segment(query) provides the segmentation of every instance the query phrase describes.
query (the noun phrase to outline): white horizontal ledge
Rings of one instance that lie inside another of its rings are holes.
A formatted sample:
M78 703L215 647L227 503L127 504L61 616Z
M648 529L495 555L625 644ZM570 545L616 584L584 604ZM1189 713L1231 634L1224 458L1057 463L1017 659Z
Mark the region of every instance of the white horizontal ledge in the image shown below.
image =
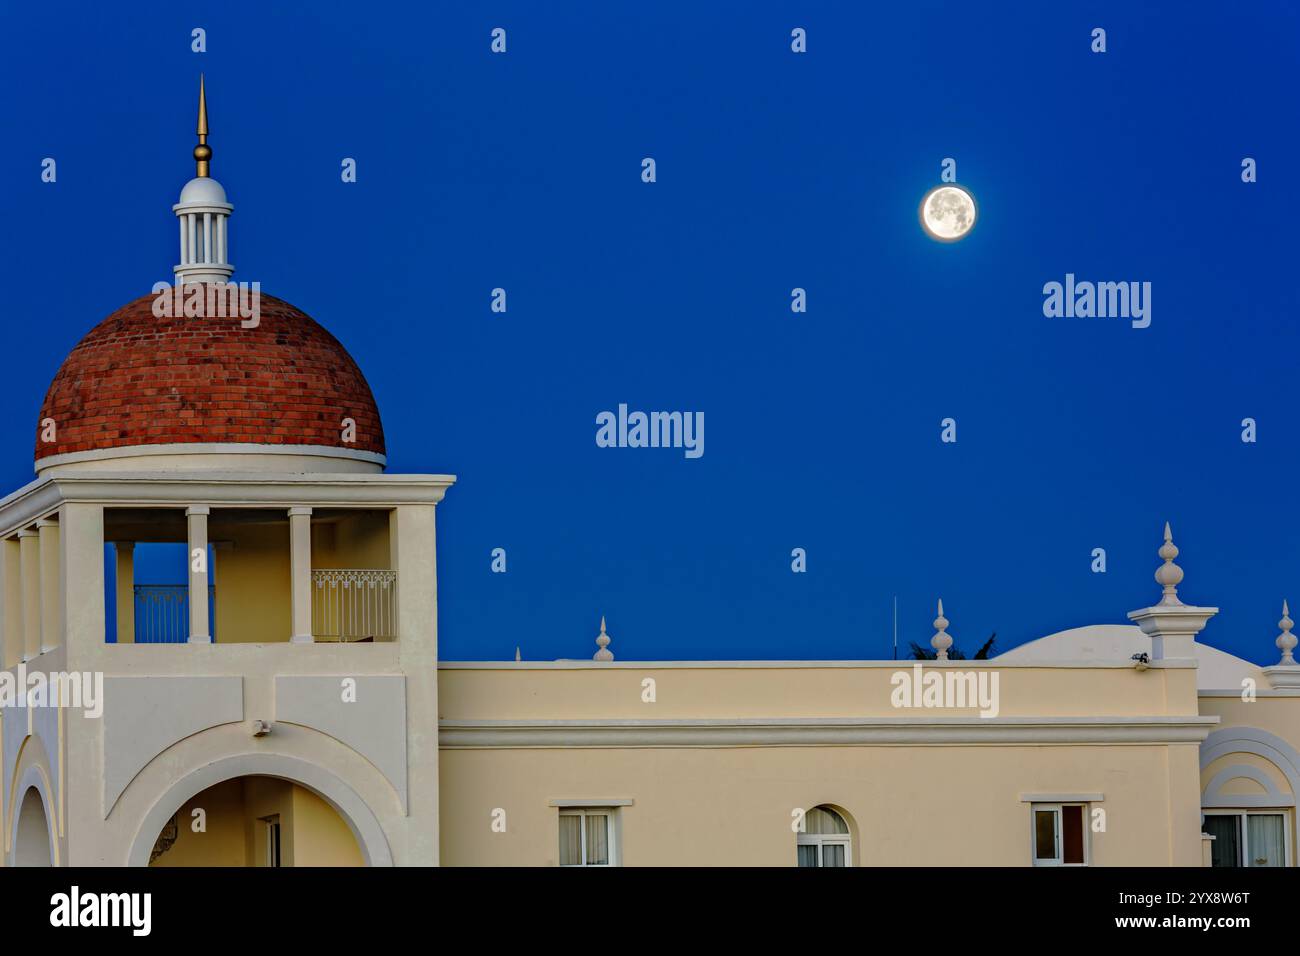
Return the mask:
M346 447L296 444L264 444L253 442L194 442L186 443L138 444L51 455L35 460L36 467L42 470L67 464L149 456L221 454L263 455L267 454L346 459L384 465L388 462L384 454Z
M770 746L891 745L900 744L1134 744L1201 743L1220 720L1216 717L1180 716L1141 716L1133 717L1018 717L985 719L977 717L881 718L791 718L644 720L441 720L439 746L445 749L504 748L656 747L661 748Z
M392 507L410 504L438 504L456 477L447 475L331 473L221 472L199 472L97 473L71 473L41 478L0 500L0 534L6 534L56 510L63 501L134 507L185 507L200 502L211 507L278 507L299 506L340 507Z
M1019 798L1020 802L1037 803L1092 803L1104 801L1104 795L1099 792L1067 792L1059 793L1047 792L1045 793L1020 793Z
M925 669L963 670L1068 669L1108 669L1135 670L1132 660L1083 660L1003 661L996 659L937 662L933 661L867 660L789 660L613 661L601 662L584 660L522 661L439 661L438 670L631 670L692 669L820 669L837 668L886 669L910 672L914 664L922 664ZM1194 669L1197 665L1194 660L1152 661L1150 669Z
M563 808L592 808L615 807L625 807L634 805L634 800L630 798L609 798L574 798L554 799L548 802L550 807Z

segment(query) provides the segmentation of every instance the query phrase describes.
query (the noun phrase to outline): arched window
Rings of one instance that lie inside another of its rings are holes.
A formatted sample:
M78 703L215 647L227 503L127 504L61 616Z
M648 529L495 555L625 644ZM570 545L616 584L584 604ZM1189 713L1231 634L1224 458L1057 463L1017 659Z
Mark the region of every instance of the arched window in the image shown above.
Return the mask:
M830 807L823 805L807 811L800 831L797 835L797 862L799 867L851 867L851 839L849 827L843 817Z

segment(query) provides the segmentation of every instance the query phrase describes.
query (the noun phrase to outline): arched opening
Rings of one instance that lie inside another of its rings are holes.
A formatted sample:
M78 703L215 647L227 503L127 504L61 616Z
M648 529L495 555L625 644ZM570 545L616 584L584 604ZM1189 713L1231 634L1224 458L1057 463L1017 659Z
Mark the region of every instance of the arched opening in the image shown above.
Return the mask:
M349 825L333 806L313 791L290 780L270 776L246 775L219 781L191 797L161 826L150 853L149 865L159 867L214 866L286 867L291 866L361 866L365 863L360 846Z
M796 839L797 863L799 867L852 867L852 838L848 822L838 810L828 805L821 805L808 810L805 814Z
M1298 854L1295 840L1297 796L1300 792L1300 755L1285 739L1254 727L1228 727L1210 734L1201 747L1202 805L1202 833L1208 839L1208 865L1215 867L1295 867Z
M36 787L28 787L19 806L19 814L15 837L14 866L51 867L53 858L49 825L43 800Z

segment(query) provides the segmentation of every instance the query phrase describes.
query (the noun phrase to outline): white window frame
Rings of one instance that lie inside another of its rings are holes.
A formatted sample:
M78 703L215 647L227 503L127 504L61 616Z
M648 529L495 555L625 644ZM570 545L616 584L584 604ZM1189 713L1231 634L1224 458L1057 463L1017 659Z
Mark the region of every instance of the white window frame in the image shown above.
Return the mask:
M618 867L619 854L618 839L619 828L616 824L617 807L590 806L588 807L571 807L560 809L557 819L557 848L559 842L558 817L574 816L582 819L579 827L580 837L579 854L580 862L567 864L561 862L557 865L565 868L586 867ZM606 843L608 850L606 863L587 863L587 837L586 818L590 815L603 815L606 819Z
M1030 844L1032 865L1039 867L1088 867L1091 861L1090 828L1091 815L1089 802L1065 801L1056 803L1030 803ZM1066 805L1082 807L1083 843L1083 863L1067 863L1063 861L1063 809ZM1052 858L1042 859L1038 858L1037 833L1037 816L1038 812L1052 812L1054 816L1054 849L1056 855Z
M851 834L801 834L797 837L797 846L816 846L817 868L823 868L823 847L830 845L842 845L845 849L845 867L853 867Z
M797 832L796 846L816 846L816 868L823 868L823 847L829 845L839 845L845 848L845 868L853 867L852 850L852 839L851 826L849 833L841 834L813 834L804 832L802 828ZM849 822L844 816L832 807L824 807L834 813L848 828ZM796 850L796 866L798 866L798 850Z
M1217 807L1203 811L1203 816L1226 816L1239 818L1239 854L1237 868L1248 868L1249 852L1249 830L1246 818L1250 816L1262 815L1267 816L1281 816L1283 820L1283 831L1284 867L1293 867L1291 844L1291 815L1288 808L1277 808L1241 809Z
M264 867L282 867L283 834L280 814L276 814L260 819L264 827Z

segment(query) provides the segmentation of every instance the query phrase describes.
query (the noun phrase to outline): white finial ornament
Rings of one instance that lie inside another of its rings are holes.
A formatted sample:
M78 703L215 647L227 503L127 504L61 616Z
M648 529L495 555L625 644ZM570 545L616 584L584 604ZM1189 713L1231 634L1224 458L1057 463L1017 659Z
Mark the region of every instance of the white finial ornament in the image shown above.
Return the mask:
M602 615L600 627L600 632L596 640L599 649L593 657L593 660L600 661L614 661L614 655L607 649L611 639L606 632L606 626L605 617Z
M200 140L194 151L198 174L183 187L177 204L172 207L180 225L180 262L174 268L178 285L197 283L226 283L234 271L228 260L228 240L227 221L234 207L228 203L223 186L209 176L212 151L206 142L208 131L205 90L201 76L197 133Z
M936 629L936 633L931 639L931 644L936 652L936 660L948 660L948 650L953 642L952 637L946 633L946 628L950 623L944 616L942 599L939 599L937 607L938 615L932 624Z
M1164 542L1158 553L1165 563L1155 572L1155 580L1163 586L1163 593L1160 605L1180 605L1184 603L1177 597L1177 586L1185 576L1183 570L1173 563L1180 550L1173 544L1170 524L1166 522L1164 533Z
M1275 642L1276 646L1281 650L1282 655L1278 665L1287 666L1297 664L1292 652L1297 645L1297 637L1290 633L1294 623L1289 616L1289 607L1284 599L1283 608L1283 616L1279 623L1281 632Z
M1197 660L1196 638L1209 620L1218 613L1218 608L1184 604L1177 595L1177 587L1183 578L1183 571L1174 562L1180 551L1173 543L1170 525L1166 523L1164 531L1164 542L1158 553L1165 563L1156 570L1154 577L1164 590L1161 600L1154 605L1129 612L1128 616L1151 640L1150 660Z

